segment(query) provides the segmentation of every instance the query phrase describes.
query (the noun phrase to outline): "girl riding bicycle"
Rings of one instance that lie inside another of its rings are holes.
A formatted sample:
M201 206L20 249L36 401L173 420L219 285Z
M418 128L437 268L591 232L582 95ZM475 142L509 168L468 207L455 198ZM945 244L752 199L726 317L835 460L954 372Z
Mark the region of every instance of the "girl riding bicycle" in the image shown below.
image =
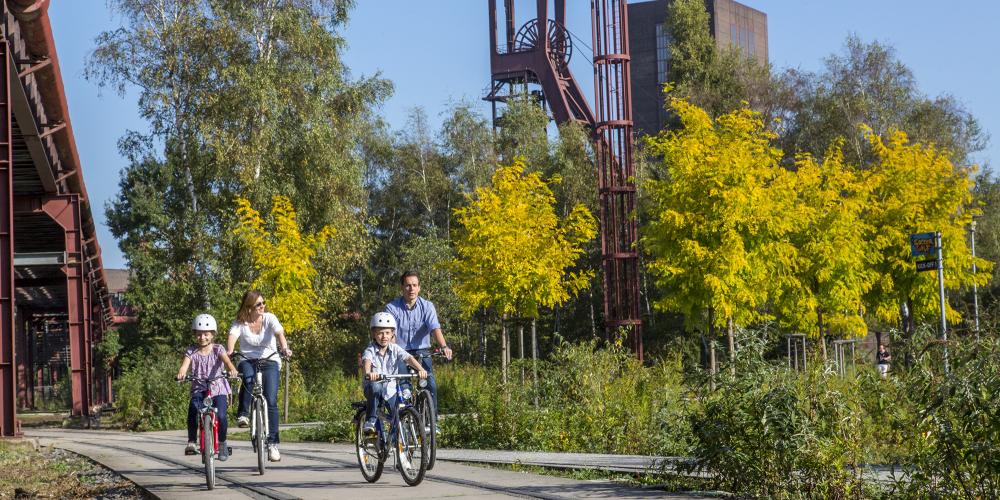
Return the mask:
M226 353L226 348L213 342L217 326L214 317L208 314L199 314L192 322L192 330L196 343L187 349L176 377L177 381L183 381L189 368L193 377L200 379L210 379L223 376L223 367L231 374L236 374L236 369ZM198 434L198 410L202 405L204 394L209 390L217 411L219 448L218 461L228 460L228 448L226 444L228 395L232 393L229 383L225 378L218 378L209 384L193 379L191 386L191 397L188 412L188 441L185 451L186 456L198 454L196 442Z
M379 407L383 400L395 409L396 382L392 381L381 384L373 384L384 375L393 375L399 373L401 362L415 369L421 379L426 379L428 375L422 365L411 355L394 342L396 322L391 313L379 312L374 315L370 323L372 342L365 350L362 356L362 361L365 378L363 388L367 401L367 413L368 417L363 430L367 434L374 434Z

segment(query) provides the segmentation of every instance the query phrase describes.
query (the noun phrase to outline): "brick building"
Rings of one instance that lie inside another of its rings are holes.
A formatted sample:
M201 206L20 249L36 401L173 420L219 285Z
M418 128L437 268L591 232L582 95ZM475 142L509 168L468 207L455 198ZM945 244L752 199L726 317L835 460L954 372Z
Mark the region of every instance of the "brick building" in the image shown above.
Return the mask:
M666 120L662 87L666 80L669 57L668 47L669 37L666 27L668 0L654 0L628 4L629 32L629 43L631 55L632 113L636 136L655 133L663 128ZM768 58L767 15L762 12L731 0L706 0L710 18L710 29L718 47L723 48L734 46L766 65Z

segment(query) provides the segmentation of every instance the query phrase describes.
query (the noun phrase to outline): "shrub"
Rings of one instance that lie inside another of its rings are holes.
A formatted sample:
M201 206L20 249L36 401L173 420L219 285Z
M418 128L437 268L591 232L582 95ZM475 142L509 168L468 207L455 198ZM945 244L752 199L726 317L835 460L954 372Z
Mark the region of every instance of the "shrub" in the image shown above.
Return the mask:
M706 383L700 395L702 402L687 417L696 439L693 450L694 460L682 468L689 472L705 472L713 475L718 487L739 496L766 497L808 496L841 498L862 495L865 487L861 472L877 435L875 423L865 417L859 379L839 377L828 367L815 366L807 373L799 374L766 362L762 356L765 347L758 332L742 332L735 377L724 369L713 392Z
M912 448L907 468L912 471L897 482L899 490L909 495L924 496L978 498L995 498L1000 496L1000 358L1000 343L993 337L979 342L963 341L952 346L951 371L944 375L939 362L926 363L922 358L909 374L907 385L908 404L913 408L911 421L905 422L901 431Z
M664 363L645 369L630 352L618 345L600 348L592 341L574 345L566 344L559 347L550 361L539 363L539 386L534 390L530 381L530 366L527 370L529 381L522 385L518 377L503 385L497 370L466 367L451 367L438 376L442 413L452 408L458 416L444 420L442 442L444 446L578 452L638 454L675 454L685 452L691 437L682 417L684 401L678 363ZM516 362L512 373L518 373ZM539 406L533 404L537 395Z
M181 361L181 351L164 346L157 346L149 352L135 351L123 360L123 375L115 382L116 396L121 422L126 428L143 431L185 428L189 401L190 385L180 384L174 380Z

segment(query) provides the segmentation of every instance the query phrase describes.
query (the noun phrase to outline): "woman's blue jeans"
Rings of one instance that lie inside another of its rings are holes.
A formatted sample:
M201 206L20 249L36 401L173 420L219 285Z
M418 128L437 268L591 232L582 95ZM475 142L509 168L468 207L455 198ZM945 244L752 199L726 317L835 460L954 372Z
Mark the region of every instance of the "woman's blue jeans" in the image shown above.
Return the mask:
M262 371L263 393L268 406L268 443L279 443L277 395L280 371L276 362L268 361L263 364ZM237 416L248 416L252 395L255 371L254 365L244 359L238 364L237 368L240 373L243 382L240 391Z

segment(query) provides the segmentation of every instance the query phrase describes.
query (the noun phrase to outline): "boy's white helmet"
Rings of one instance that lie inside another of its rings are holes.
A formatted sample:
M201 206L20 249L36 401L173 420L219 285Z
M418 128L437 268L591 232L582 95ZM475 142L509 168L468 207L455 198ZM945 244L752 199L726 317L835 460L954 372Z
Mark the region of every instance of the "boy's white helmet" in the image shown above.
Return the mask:
M372 318L370 324L370 328L388 328L397 329L396 319L389 312L377 312Z
M212 315L203 313L196 316L192 322L192 330L197 331L215 331L217 328L216 320Z

